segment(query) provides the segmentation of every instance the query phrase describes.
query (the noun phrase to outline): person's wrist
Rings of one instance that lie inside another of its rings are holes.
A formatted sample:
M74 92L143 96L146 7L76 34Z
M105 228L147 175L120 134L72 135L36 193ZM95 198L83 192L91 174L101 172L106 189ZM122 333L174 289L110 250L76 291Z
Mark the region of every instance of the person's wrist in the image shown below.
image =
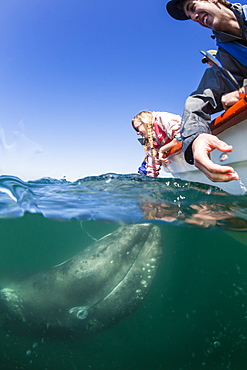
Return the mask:
M162 153L166 153L167 151L167 150L163 148L162 150L162 146L160 149L161 154Z

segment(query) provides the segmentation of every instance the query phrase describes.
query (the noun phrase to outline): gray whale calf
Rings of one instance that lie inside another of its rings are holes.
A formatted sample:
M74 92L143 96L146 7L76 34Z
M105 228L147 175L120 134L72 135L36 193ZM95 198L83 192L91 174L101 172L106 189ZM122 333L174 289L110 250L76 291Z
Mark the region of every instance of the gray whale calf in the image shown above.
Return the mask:
M149 224L136 224L121 227L112 233L102 238L67 261L48 270L29 276L22 281L6 284L0 292L0 318L2 326L13 329L22 328L28 333L35 331L46 336L63 333L67 334L84 335L98 332L111 326L126 316L134 312L141 304L143 299L150 287L157 270L162 253L161 234L159 227Z

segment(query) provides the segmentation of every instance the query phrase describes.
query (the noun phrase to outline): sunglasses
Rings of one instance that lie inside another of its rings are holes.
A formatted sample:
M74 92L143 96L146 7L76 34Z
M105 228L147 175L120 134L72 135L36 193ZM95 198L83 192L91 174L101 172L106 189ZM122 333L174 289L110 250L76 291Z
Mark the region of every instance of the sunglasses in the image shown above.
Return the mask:
M136 132L139 132L139 128L143 123L142 122L138 122L137 126L135 125L135 121L132 121L132 125Z

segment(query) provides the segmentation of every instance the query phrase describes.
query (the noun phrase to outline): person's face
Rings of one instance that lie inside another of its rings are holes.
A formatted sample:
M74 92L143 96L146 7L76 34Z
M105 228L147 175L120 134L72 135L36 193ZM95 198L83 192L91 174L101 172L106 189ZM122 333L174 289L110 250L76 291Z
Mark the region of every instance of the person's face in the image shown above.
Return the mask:
M214 30L224 30L225 20L225 11L226 7L222 6L217 0L211 0L207 1L203 0L186 0L183 4L183 9L186 15L194 21L198 23L202 26Z
M147 138L147 131L145 125L139 121L134 121L133 126L134 124L135 129L137 132L137 134L142 136L146 138Z

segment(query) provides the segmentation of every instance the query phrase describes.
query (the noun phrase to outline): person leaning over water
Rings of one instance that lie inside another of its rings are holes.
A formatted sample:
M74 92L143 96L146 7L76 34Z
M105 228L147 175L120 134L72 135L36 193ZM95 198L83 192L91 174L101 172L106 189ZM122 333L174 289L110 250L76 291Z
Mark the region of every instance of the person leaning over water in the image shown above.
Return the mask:
M223 94L232 92L234 89L231 83L225 78L217 67L213 66L206 70L196 91L187 98L182 119L181 130L181 135L185 158L188 163L193 164L207 176L211 181L225 181L238 180L238 175L232 167L214 164L210 159L209 155L214 149L218 149L223 152L228 152L232 151L232 147L211 134L211 114L221 111L223 107L221 100ZM212 30L218 46L217 58L221 61L222 65L233 74L241 86L247 76L247 6L236 3L232 4L225 0L172 0L167 3L167 11L174 18L178 20L185 20L190 19L202 26ZM238 96L238 91L232 93Z
M139 172L146 174L151 177L158 177L161 165L167 166L168 161L166 157L166 153L176 146L180 138L180 129L181 117L172 113L162 112L140 111L132 120L132 126L138 134L144 138L144 143L145 158L142 165L139 169Z

